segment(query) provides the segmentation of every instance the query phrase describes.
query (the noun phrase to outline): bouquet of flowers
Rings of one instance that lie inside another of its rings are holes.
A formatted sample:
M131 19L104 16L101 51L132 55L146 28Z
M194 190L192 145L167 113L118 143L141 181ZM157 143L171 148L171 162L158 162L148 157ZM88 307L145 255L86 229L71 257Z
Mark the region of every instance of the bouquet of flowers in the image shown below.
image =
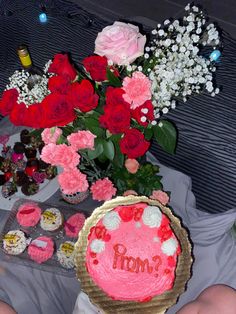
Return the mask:
M84 67L77 69L65 54L58 54L45 65L44 74L33 87L28 84L29 74L24 71L17 71L13 74L0 102L0 114L9 116L12 123L35 128L45 144L40 157L52 166L60 166L63 170L57 177L63 193L73 195L90 189L93 198L99 201L107 200L118 194L139 194L161 199L164 204L168 201L168 195L161 191L162 187L158 174L158 167L146 162L144 157L150 146L152 140L156 140L163 149L170 153L174 153L176 145L176 128L170 121L164 118L164 114L176 106L176 101L181 97L185 102L193 93L199 93L205 89L213 96L220 91L213 86L213 73L216 69L216 58L206 58L201 55L201 48L205 45L212 45L216 48L219 43L219 34L213 24L206 25L206 19L198 7L187 5L186 16L181 20L165 21L163 26L159 25L149 35L150 39L148 43L146 36L141 34L138 27L129 23L117 22L104 28L96 38L94 55L85 58L82 63Z

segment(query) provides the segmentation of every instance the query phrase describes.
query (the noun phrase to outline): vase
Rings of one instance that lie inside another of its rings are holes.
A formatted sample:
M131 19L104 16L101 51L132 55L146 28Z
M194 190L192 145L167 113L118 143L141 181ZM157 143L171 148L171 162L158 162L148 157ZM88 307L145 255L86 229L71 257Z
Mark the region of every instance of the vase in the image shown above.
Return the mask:
M84 191L86 192L79 192L72 194L66 194L62 192L64 191L61 191L62 198L68 203L73 204L78 204L85 200L89 195L89 190Z

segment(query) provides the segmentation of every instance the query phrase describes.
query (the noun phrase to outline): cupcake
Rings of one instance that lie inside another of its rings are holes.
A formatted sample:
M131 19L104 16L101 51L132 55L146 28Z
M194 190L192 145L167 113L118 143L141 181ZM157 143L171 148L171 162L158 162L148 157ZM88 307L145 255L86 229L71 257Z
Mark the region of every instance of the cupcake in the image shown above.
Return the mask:
M30 244L28 248L28 253L31 259L37 263L40 264L46 261L51 258L54 252L54 243L52 239L48 237L44 236L42 236L33 240Z
M63 222L63 217L60 211L56 208L48 208L50 209L46 209L41 216L40 225L43 230L50 231L55 231L57 230L62 226Z
M34 227L39 221L41 217L41 210L39 206L35 203L31 202L27 203L25 203L20 206L17 213L16 217L18 222L21 226L28 227Z
M9 254L14 255L18 255L22 253L26 248L27 244L27 241L25 235L22 231L18 230L12 230L5 234L3 238L3 249Z
M85 220L85 218L84 214L80 213L77 213L73 215L64 223L64 226L65 232L67 236L73 238L77 237L79 232L82 228L84 224Z
M74 263L75 252L74 247L75 244L74 243L70 241L65 241L67 242L62 243L57 251L56 255L59 262L62 266L63 267L67 269L70 269L74 268L75 264Z

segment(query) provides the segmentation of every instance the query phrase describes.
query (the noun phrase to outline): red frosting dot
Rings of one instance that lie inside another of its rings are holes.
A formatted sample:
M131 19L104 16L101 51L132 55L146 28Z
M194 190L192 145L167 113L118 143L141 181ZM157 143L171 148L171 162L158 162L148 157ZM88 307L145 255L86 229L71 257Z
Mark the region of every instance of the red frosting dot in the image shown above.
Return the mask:
M104 241L107 242L111 239L111 235L109 234L105 234L103 238Z
M93 262L93 264L97 265L98 264L98 260L96 258Z
M92 258L96 258L97 254L94 252L90 252L90 255Z
M121 219L125 222L128 222L132 220L134 215L134 209L132 207L128 207L124 206L119 210L119 215Z
M144 209L142 208L136 208L135 210L134 219L135 221L139 221L141 219Z
M165 269L164 272L166 274L168 274L172 271L169 269Z
M168 262L168 266L170 267L174 267L175 265L175 260L173 256L170 256L167 258Z
M170 226L166 225L167 226L163 225L165 226L160 226L160 227L157 232L158 237L161 239L161 242L168 240L170 237L171 239L172 234L172 230L171 230Z
M147 297L144 299L139 302L143 302L142 303L148 302L152 300L152 297L150 296L148 297Z

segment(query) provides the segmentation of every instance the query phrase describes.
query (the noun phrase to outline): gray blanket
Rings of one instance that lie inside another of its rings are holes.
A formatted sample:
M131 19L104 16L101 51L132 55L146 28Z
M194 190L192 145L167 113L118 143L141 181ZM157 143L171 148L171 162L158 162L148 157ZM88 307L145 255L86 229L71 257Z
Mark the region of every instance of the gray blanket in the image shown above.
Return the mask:
M178 303L168 311L168 314L174 314L181 306L195 298L205 287L215 283L223 283L236 288L236 247L235 240L229 232L236 218L236 209L222 213L216 214L209 214L197 210L195 204L195 198L191 190L191 179L187 176L179 172L161 165L161 173L165 190L171 191L171 205L178 216L182 217L184 223L190 231L191 236L194 246L194 262L192 272L192 277L188 283L186 292L181 296ZM0 261L0 295L2 299L12 304L19 314L24 314L30 311L30 314L71 314L73 310L75 302L80 290L79 284L76 278L69 278L28 267ZM85 306L90 307L88 301ZM154 158L149 154L150 159ZM86 314L90 312L85 311Z

